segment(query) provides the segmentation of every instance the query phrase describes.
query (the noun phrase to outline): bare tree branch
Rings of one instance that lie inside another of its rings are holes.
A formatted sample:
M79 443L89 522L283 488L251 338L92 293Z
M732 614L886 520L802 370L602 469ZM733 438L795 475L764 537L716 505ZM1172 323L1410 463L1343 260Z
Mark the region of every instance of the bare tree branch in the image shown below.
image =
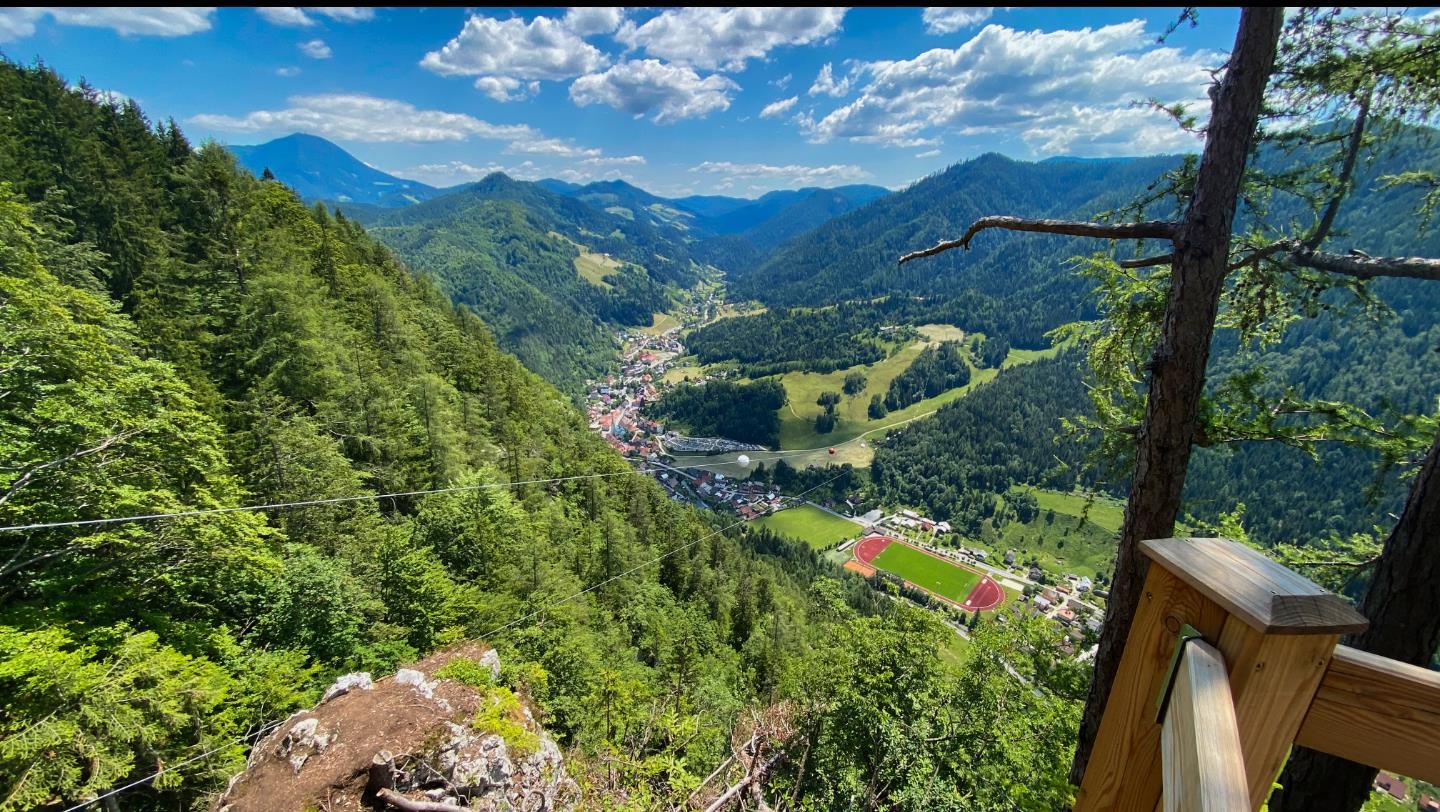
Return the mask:
M1318 270L1365 279L1384 277L1410 278L1440 281L1440 260L1422 257L1371 257L1355 251L1348 255L1299 249L1290 251L1287 256L1291 262Z
M1247 265L1266 259L1280 253L1298 249L1299 243L1293 240L1281 240L1254 250L1249 254L1233 263L1228 267L1227 272L1236 270Z
M1351 178L1362 142L1371 103L1371 93L1367 91L1360 101L1358 111L1350 135L1341 171L1320 221L1312 232L1304 241L1304 247L1311 250L1318 249L1328 235L1342 202L1348 194Z
M390 789L381 789L376 794L377 799L407 812L454 812L458 807L437 802L413 800Z
M1124 269L1134 269L1153 266L1170 264L1175 256L1172 252L1166 254L1120 261L1118 266Z
M1176 223L1165 221L1152 221L1113 224L1078 221L1039 219L1027 219L1008 216L988 216L975 221L960 239L951 241L941 241L932 247L904 255L898 261L902 265L911 260L932 256L958 247L968 250L970 240L980 231L995 228L1017 231L1112 239L1173 239L1178 227Z
M103 451L116 444L124 441L138 433L140 429L133 429L105 438L92 448L78 449L67 455L34 465L9 485L0 497L0 505L4 505L12 497L32 482L37 475L48 469Z

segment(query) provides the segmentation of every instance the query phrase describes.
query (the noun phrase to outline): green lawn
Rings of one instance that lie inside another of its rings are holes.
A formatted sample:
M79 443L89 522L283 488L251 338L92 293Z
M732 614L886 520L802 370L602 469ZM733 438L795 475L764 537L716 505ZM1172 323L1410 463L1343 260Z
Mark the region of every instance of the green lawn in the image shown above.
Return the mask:
M1123 522L1124 512L1124 502L1108 496L1096 496L1091 503L1087 495L1080 493L1066 493L1043 489L1032 489L1041 511L1053 510L1057 513L1079 518L1083 516L1101 528L1114 532L1118 532Z
M607 278L622 268L624 263L607 256L591 252L582 248L580 254L574 259L574 265L578 273L587 281L599 287L608 289L612 287Z
M672 328L679 326L680 322L672 315L668 313L656 312L652 318L652 326L639 328L637 331L653 335L658 335Z
M805 542L816 550L825 549L843 540L857 536L863 528L855 523L829 513L812 505L805 504L757 519L757 523L773 531Z
M786 389L788 404L780 409L780 448L788 452L808 450L808 453L787 453L784 457L789 464L798 468L850 464L858 468L868 467L873 459L873 443L883 438L891 430L913 420L923 418L997 376L1000 370L972 368L971 382L888 414L879 420L868 419L867 410L872 394L884 395L891 381L907 368L928 344L968 335L953 325L929 324L918 328L925 338L915 341L874 365L861 365L829 373L791 372L779 377ZM814 431L814 419L824 409L815 402L823 391L841 392L846 373L860 371L867 377L867 389L855 396L843 396L837 408L838 423L831 433L819 434ZM687 375L698 378L708 370L724 365L688 365L668 370L665 381L675 383ZM1007 367L1053 355L1055 350L1033 351L1012 349L1003 366ZM728 465L738 455L732 454L703 458L677 458L678 464ZM747 472L737 465L717 469L728 475L745 476ZM771 454L750 452L751 460L773 464ZM685 356L679 363L694 362L693 356ZM968 334L973 340L978 334Z
M940 648L938 652L942 661L957 669L963 667L969 660L972 654L972 644L966 639L953 632L947 636L947 640Z
M903 544L892 543L870 563L874 566L895 574L914 584L957 603L963 602L971 590L980 581L980 575Z
M1029 524L1012 521L997 530L987 521L983 527L978 545L990 551L993 560L999 560L1007 550L1016 550L1020 564L1034 557L1042 568L1055 574L1072 573L1093 577L1098 572L1110 572L1116 547L1116 533L1057 511L1053 522L1046 522L1043 509L1041 515Z
M974 387L993 379L998 371L972 369L971 381L966 386L958 387L890 413L878 420L869 419L867 412L871 397L876 394L884 396L892 380L903 372L931 341L922 339L916 341L876 364L858 366L825 374L798 372L784 374L780 380L786 388L789 404L781 409L780 446L785 449L825 448L847 444L861 437L927 414L962 396ZM855 371L863 372L867 379L866 390L854 396L843 396L836 410L838 421L835 429L826 435L814 432L814 419L824 410L816 402L822 392L841 392L845 375ZM868 465L872 455L868 448L858 449L853 458L833 462L850 462L858 466ZM822 466L826 461L816 459Z

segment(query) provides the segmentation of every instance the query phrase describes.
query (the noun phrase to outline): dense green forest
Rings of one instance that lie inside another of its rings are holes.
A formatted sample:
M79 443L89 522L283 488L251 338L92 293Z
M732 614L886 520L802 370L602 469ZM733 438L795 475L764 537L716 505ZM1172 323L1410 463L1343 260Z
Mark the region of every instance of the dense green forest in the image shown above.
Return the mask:
M904 408L923 399L934 397L948 390L968 384L970 380L970 367L960 342L947 341L932 347L926 347L903 372L891 381L883 402L887 410L893 411Z
M878 362L887 356L880 342L883 311L872 305L860 303L842 303L832 308L767 311L755 315L721 320L690 333L686 339L688 348L703 364L734 360L739 362L742 373L753 378L793 371L825 372ZM895 342L917 337L913 329L902 329L884 337Z
M1062 420L1075 418L1090 409L1081 384L1083 361L1070 353L1015 367L938 411L934 417L906 425L877 445L870 473L877 498L888 503L921 506L938 519L948 519L966 534L979 535L980 523L992 514L996 495L1016 484L1039 484L1068 490L1087 479L1081 470L1089 447L1083 439L1067 437L1062 430Z
M719 436L738 441L773 447L778 445L779 423L778 410L786 404L786 389L776 380L764 380L752 383L740 383L723 380L682 385L668 390L661 399L645 407L647 415L673 423L696 436Z

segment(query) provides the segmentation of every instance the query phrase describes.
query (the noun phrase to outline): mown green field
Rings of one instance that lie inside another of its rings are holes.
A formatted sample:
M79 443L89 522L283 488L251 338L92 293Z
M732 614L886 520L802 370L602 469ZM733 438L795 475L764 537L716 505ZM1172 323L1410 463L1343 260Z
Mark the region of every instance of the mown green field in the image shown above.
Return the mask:
M1125 505L1122 501L1109 496L1096 496L1092 502L1087 495L1080 493L1067 493L1043 489L1029 489L1035 495L1040 511L1052 510L1059 514L1063 514L1078 518L1084 517L1103 529L1113 532L1118 532L1123 522Z
M623 263L605 255L593 253L583 249L573 262L577 272L587 281L602 288L608 288L612 287L608 281L608 277L623 267Z
M1047 522L1044 509L1029 525L1012 520L997 530L988 521L982 530L979 546L987 548L996 560L1008 550L1015 550L1021 564L1033 557L1043 569L1057 574L1072 573L1094 577L1097 572L1110 572L1116 547L1116 532L1102 528L1090 521L1081 522L1078 518L1056 511L1053 522Z
M805 504L757 519L756 523L778 533L805 542L815 550L825 549L843 540L858 536L863 528L858 524L834 515L809 504Z
M869 563L875 566L892 573L914 584L957 603L963 602L971 590L980 580L980 575L903 544L892 543Z
M648 327L639 328L639 332L642 332L653 335L658 335L680 325L679 321L673 314L656 312L652 318L652 325Z
M993 379L999 371L971 367L971 380L965 387L958 387L890 413L877 420L869 419L867 412L871 397L876 394L884 396L892 380L904 372L927 345L943 340L957 340L964 332L952 325L925 325L918 329L927 337L914 342L874 365L862 365L828 373L793 372L781 376L781 382L786 388L789 404L781 410L780 445L785 449L829 448L845 445L858 438L930 413L965 394L971 389ZM845 375L858 371L867 377L866 389L854 396L843 396L836 409L838 421L835 429L826 435L814 431L814 420L824 409L815 402L823 392L841 392ZM829 461L838 463L849 462L858 466L868 465L873 456L868 447L862 448L856 443L855 448L847 449L846 459ZM827 461L816 458L813 462L824 465Z

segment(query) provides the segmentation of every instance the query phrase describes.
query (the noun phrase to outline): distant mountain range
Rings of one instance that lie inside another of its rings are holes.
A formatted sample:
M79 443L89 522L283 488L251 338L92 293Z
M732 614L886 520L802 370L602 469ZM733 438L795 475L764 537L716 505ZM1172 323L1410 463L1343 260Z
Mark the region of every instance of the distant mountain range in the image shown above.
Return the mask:
M554 179L526 182L495 173L477 182L442 189L391 175L369 166L322 137L297 133L259 145L231 147L241 164L258 176L267 171L311 202L323 202L365 226L417 271L433 277L454 301L472 308L485 320L501 345L547 379L571 391L613 363L613 329L649 325L655 313L669 309L679 291L716 270L739 274L762 262L774 247L889 193L884 187L864 185L775 191L756 199L715 196L664 198L618 179L580 185Z
M692 196L676 199L663 198L619 179L581 185L553 178L534 182L547 190L582 201L614 215L688 233L692 238L738 235L751 241L762 251L890 192L882 186L865 185L773 191L757 199L720 196ZM354 218L368 223L382 215L377 209L405 207L466 188L467 184L441 188L393 176L360 161L339 146L319 136L296 133L258 145L230 147L241 163L258 176L267 169L278 179L295 189L306 200L337 204Z
M420 182L396 177L369 166L330 141L317 136L296 133L258 145L229 147L243 166L259 176L267 169L307 200L320 200L390 207L410 205L441 194L442 190Z

